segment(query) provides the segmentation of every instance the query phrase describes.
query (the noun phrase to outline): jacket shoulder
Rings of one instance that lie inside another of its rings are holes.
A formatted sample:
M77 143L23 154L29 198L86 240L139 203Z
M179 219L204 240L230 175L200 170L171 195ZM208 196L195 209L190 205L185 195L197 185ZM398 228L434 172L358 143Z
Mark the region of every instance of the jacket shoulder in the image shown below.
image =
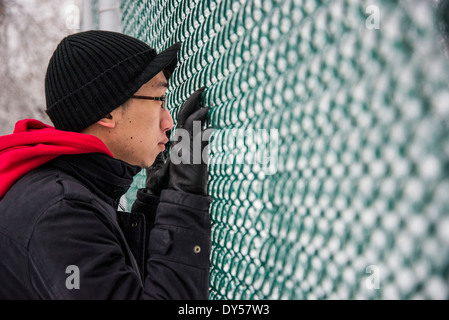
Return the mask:
M93 197L91 192L83 185L72 177L68 175L56 168L44 166L30 172L17 181L11 188L0 203L0 232L19 242L21 245L26 246L29 236L32 232L35 224L41 215L50 207L62 200L76 200L91 203Z
M63 199L72 200L79 200L88 202L92 202L92 194L88 188L71 176L67 174L60 169L48 166L44 166L30 172L17 181L4 197L4 202L12 205L17 208L24 204L37 208L44 208L46 203L48 205Z
M89 189L85 186L79 182L68 176L62 174L58 176L56 183L57 182L63 187L62 194L63 199L68 200L77 200L90 203L93 201L93 196Z

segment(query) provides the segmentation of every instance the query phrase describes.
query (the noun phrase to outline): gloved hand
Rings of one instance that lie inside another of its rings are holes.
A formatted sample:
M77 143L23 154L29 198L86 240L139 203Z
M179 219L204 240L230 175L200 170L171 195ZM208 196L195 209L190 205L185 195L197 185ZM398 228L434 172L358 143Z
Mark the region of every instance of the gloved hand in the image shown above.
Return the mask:
M200 129L204 126L209 108L201 108L202 95L205 89L204 87L194 92L181 108L177 117L177 128L182 129L186 131L177 135L186 138L188 133L188 141L184 141L176 138L171 147L170 156L166 157L166 151L159 154L151 167L147 169L147 181L146 185L148 192L159 197L162 189L171 189L201 195L207 195L207 184L208 178L207 163L203 161L203 154L207 155L209 139L213 129L202 129L195 132L196 136L193 136L194 121L200 121ZM201 148L196 148L198 144Z
M161 190L168 188L169 178L168 172L169 164L167 160L167 150L169 147L167 142L166 150L160 153L156 158L152 166L146 169L146 177L147 175L146 184L146 192L156 196L160 196ZM167 134L168 138L170 136Z
M209 138L213 130L210 128L203 130L210 107L202 108L202 94L206 88L202 87L192 94L180 109L177 118L177 128L185 130L185 133L177 133L177 136L186 139L186 133L188 133L189 142L178 139L173 144L170 151L169 182L169 188L180 191L201 195L207 195L207 184L208 180L207 159L203 159L203 155L208 155ZM194 130L195 125L197 130Z

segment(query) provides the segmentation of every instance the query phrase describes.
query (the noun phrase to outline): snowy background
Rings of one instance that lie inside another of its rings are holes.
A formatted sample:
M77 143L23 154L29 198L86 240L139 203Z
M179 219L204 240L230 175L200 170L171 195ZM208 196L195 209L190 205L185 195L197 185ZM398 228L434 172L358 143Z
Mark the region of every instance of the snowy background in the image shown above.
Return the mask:
M0 0L0 131L0 135L12 133L15 124L19 119L32 118L51 124L50 120L45 113L45 104L44 83L47 66L53 52L60 41L66 36L79 30L79 1L67 0L52 1L48 0Z

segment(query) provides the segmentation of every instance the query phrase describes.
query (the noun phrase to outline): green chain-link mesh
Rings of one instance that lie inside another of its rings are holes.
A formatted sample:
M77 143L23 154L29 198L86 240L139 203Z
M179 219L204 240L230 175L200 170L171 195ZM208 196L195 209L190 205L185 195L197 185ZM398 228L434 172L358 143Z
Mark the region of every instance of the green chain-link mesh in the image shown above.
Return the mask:
M431 1L287 0L166 0L145 1L124 0L122 4L124 33L137 37L160 51L178 41L182 42L179 65L170 82L168 104L174 118L182 102L200 86L206 86L205 103L211 107L210 122L216 129L212 138L209 192L214 198L211 209L213 224L213 244L210 299L449 299L449 130L449 69L436 33L435 9ZM226 158L238 146L238 154L250 155L259 150L252 139L235 140L228 129L276 130L270 140L277 140L275 171L268 172L260 165L233 160L230 164L216 164L213 160ZM127 195L128 207L134 202L136 189L144 186L145 176L142 171ZM374 4L381 15L367 9Z
M98 29L99 27L99 7L98 0L92 0L91 4L92 18L93 16L92 27L94 29Z

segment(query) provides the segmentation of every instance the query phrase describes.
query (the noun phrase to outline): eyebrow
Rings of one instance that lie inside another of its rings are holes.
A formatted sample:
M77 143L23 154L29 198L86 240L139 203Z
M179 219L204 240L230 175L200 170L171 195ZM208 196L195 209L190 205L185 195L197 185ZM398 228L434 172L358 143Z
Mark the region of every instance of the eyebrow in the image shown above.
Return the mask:
M168 88L168 82L164 81L160 81L162 82L158 82L157 85L159 87Z

